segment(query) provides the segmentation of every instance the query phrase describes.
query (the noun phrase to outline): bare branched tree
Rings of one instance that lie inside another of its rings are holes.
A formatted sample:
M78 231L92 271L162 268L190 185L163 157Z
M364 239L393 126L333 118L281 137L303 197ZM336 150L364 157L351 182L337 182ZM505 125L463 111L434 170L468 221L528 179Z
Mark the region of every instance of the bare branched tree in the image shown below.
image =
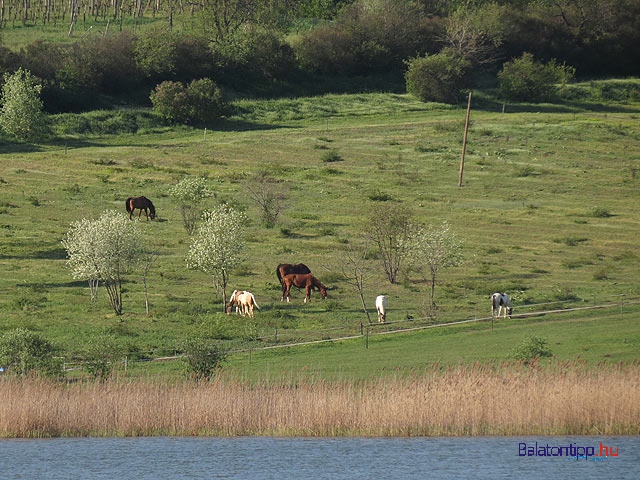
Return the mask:
M504 35L503 26L500 20L500 7L492 4L484 7L470 7L456 11L446 19L446 28L445 33L441 39L448 50L453 52L461 58L466 58L474 67L492 64L498 60L498 48L502 43Z
M157 254L157 249L158 248L154 247L146 251L145 251L142 257L143 273L142 279L143 281L145 301L145 309L146 315L149 315L149 303L148 296L147 279L149 271Z
M357 244L349 244L344 254L341 258L341 269L344 282L354 287L357 291L361 300L363 310L367 317L368 323L372 323L366 305L364 292L366 283L372 274L372 267L371 263L367 258L370 244L368 238Z
M261 211L261 217L264 224L267 228L273 228L277 223L278 218L285 206L286 195L288 189L285 183L273 177L267 172L263 171L248 179L245 184L247 192L256 205L258 205Z

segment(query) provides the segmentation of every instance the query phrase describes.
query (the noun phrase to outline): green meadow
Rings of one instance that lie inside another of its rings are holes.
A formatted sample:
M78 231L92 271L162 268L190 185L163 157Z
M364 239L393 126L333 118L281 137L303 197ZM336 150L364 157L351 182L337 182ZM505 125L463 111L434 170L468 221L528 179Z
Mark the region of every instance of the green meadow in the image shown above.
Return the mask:
M231 355L227 366L241 376L257 377L305 371L328 377L367 377L381 372L427 368L435 362L469 363L508 360L510 351L527 335L543 336L560 361L581 357L590 364L637 360L640 355L639 309L632 302L640 296L639 272L640 101L628 92L639 92L640 81L631 79L575 83L558 104L505 104L490 91L474 92L463 184L457 187L466 107L420 102L404 94L378 93L270 100L237 100L233 115L210 130L162 127L144 110L98 112L52 116L52 139L39 145L0 142L0 333L24 325L53 341L71 359L93 335L112 333L133 361L179 354L183 340L195 335L244 351ZM489 321L382 336L373 335L385 327L373 326L367 349L364 337L341 342L259 351L262 346L358 335L366 320L356 291L341 279L346 248L366 231L366 217L385 201L410 206L417 222L437 225L446 220L464 241L464 262L458 267L442 271L436 289L437 313L428 312L430 284L416 272L405 272L394 286L386 280L373 248L369 255L375 268L365 288L367 306L375 315L374 296L386 294L390 328L407 328L490 316L490 293L503 290L511 296L516 313L627 302L626 306L496 321L493 330ZM97 302L92 304L87 283L72 278L61 241L72 222L113 208L125 214L124 199L140 194L153 200L159 219L141 222L148 245L159 252L147 279L152 310L146 316L141 272L126 277L123 317L115 317L102 288ZM224 314L211 277L186 268L185 256L191 242L167 190L187 175L205 176L216 195L208 205L225 202L245 211L249 219L243 262L233 271L228 289L252 290L261 308L253 319ZM287 190L287 207L275 228L264 228L244 186L247 178L263 170L282 180ZM302 304L304 292L293 292L290 304L282 304L275 269L279 263L305 263L329 289L327 301L314 292L310 304ZM175 362L130 363L135 374L174 374L182 367Z

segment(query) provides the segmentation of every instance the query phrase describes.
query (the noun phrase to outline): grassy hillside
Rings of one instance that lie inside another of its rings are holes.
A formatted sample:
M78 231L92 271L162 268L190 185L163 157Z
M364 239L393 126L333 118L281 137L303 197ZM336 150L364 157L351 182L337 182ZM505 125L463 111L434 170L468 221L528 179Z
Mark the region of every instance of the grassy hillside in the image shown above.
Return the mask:
M363 230L362 218L383 199L411 206L418 221L437 224L446 219L465 242L465 261L460 267L442 272L437 292L439 306L437 322L489 315L489 293L500 290L511 294L517 313L526 304L570 301L564 305L603 304L612 295L638 295L639 173L640 103L595 99L593 84L576 85L575 101L561 105L507 105L505 109L488 94L478 94L473 113L462 189L457 187L464 114L463 108L421 103L405 95L367 94L266 101L239 101L234 115L214 131L149 127L129 135L61 135L58 140L42 145L0 144L0 332L19 326L31 327L60 345L69 355L80 350L89 336L112 332L133 357L172 354L188 336L197 335L245 346L265 344L277 328L280 342L357 333L364 318L355 290L338 280L345 246ZM533 320L504 322L513 326L494 344L491 336L478 336L470 326L465 334L425 332L374 340L368 354L377 356L371 365L418 366L439 360L502 359L528 330L547 337L561 359L588 352L590 362L608 358L627 360L638 357L637 311L620 316L561 315L550 325ZM145 316L141 275L130 275L126 288L123 319L115 317L102 290L97 304L91 304L86 283L73 280L65 265L66 254L60 242L73 220L96 217L105 209L124 211L124 198L142 194L154 200L161 221L142 223L149 242L160 252L150 274L151 316ZM177 208L168 196L168 188L186 175L205 175L218 196L210 202L225 201L245 210L251 220L247 230L246 261L233 272L230 287L252 290L262 309L253 321L223 314L210 277L187 269L184 259L189 243ZM415 273L403 277L399 285L388 284L379 268L366 288L370 309L377 294L387 294L390 321L412 318L424 325L429 285ZM328 362L318 370L336 375L342 366L361 362L362 340L358 343L305 349L258 355L250 368L294 368ZM243 179L265 169L289 185L288 207L278 228L266 229L260 225L258 209L248 200ZM304 262L330 289L326 302L314 294L310 305L303 305L301 293L294 292L291 304L282 305L274 267L283 262ZM402 358L384 353L385 344L415 353ZM327 163L321 159L329 151L335 151L342 161ZM240 366L248 360L245 354L231 362ZM354 369L360 375L372 371Z

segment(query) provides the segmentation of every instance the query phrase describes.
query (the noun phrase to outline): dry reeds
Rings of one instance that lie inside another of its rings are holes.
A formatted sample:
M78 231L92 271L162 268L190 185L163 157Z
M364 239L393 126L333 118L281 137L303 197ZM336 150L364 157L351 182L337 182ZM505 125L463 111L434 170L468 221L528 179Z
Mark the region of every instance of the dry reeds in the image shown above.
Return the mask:
M0 437L99 436L198 435L355 436L504 435L640 434L640 364L587 369L574 362L544 368L515 365L478 365L449 367L435 366L431 371L394 377L386 376L366 381L328 381L315 379L251 383L222 377L207 383L186 382L169 385L157 381L116 379L103 383L84 382L65 384L39 379L3 378L0 383Z

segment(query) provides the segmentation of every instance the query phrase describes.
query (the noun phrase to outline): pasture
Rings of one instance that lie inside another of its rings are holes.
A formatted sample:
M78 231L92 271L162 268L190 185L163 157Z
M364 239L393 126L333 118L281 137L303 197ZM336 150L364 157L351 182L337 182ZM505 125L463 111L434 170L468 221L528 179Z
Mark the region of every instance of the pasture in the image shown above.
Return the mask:
M568 302L573 306L603 303L617 295L640 296L638 239L639 235L640 103L597 102L590 98L563 104L506 105L505 114L491 92L480 92L474 101L462 189L457 186L465 108L421 103L406 95L380 93L277 100L238 100L232 117L210 130L148 126L133 134L99 135L61 133L69 115L57 117L55 141L36 145L1 143L0 147L0 333L19 326L32 328L56 343L69 357L80 351L87 339L100 333L113 333L132 359L179 353L182 341L192 335L221 341L237 347L260 347L274 334L291 341L326 337L331 329L356 333L365 318L356 290L340 280L345 248L366 230L364 217L384 201L410 206L418 222L437 225L446 220L464 241L464 263L441 273L436 291L437 316L427 318L430 285L414 271L401 275L400 282L391 286L378 266L365 287L367 305L375 323L375 296L387 296L387 321L412 319L430 323L490 315L490 294L499 291L510 294L515 314L525 303ZM469 362L503 358L525 333L538 332L546 337L560 360L587 352L589 363L637 359L640 352L637 309L616 317L579 313L535 319L498 321L492 337L477 332L487 324L374 339L409 353L382 362L387 370L440 361ZM97 304L91 304L87 283L72 279L60 241L74 220L96 217L107 208L126 213L123 200L143 194L155 203L156 221L141 221L147 240L159 252L148 277L151 311L146 316L141 274L127 276L122 317L115 317L101 288ZM246 260L233 271L228 292L238 289L253 291L261 309L251 318L225 314L210 276L186 268L185 257L190 241L167 190L187 175L205 176L216 195L209 203L226 202L248 213ZM258 354L248 368L246 354L231 357L230 366L242 375L258 375L259 364L280 371L313 366L320 373L370 375L380 370L349 366L364 363L362 341ZM274 229L260 225L258 208L249 201L244 180L262 170L283 181L287 188L287 207ZM292 289L291 303L280 303L281 288L274 270L279 263L305 263L328 290L328 300L313 291L310 304L303 304L304 292ZM427 341L431 353L421 356ZM589 83L572 87L589 90Z

